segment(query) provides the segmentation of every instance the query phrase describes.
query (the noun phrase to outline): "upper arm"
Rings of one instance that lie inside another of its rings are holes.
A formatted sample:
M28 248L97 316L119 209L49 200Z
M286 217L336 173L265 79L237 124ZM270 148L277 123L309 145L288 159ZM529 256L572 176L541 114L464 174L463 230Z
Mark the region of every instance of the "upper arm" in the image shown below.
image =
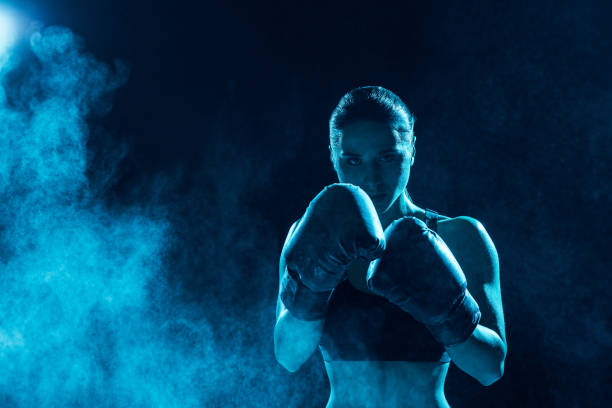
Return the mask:
M447 244L460 265L467 279L468 289L479 305L481 313L481 319L480 324L497 332L501 339L506 343L504 316L501 295L499 261L497 251L492 240L483 225L474 218L462 216L453 219L459 233L457 235L460 239L453 240Z
M276 317L277 322L280 315L285 309L284 305L280 299L280 286L283 274L286 266L283 251L281 251L279 262L279 285L278 289L279 293L279 296L277 296ZM299 220L294 222L289 230L289 231L283 245L283 250L284 250L296 227Z

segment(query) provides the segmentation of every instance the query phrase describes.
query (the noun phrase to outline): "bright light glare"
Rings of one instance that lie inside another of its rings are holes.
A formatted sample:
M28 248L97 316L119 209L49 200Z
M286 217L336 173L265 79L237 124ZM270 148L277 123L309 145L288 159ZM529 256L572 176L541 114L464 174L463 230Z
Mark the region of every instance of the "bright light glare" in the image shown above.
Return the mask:
M14 43L16 38L16 25L15 21L13 17L7 10L0 6L0 54L1 54Z

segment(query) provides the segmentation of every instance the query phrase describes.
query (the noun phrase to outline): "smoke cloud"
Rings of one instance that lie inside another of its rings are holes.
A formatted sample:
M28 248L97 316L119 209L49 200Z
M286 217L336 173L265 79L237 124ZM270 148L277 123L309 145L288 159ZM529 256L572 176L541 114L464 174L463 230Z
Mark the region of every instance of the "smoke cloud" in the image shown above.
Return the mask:
M269 283L257 282L257 271L269 271L277 248L251 248L255 234L270 236L262 224L239 232L239 226L227 231L222 238L191 242L188 250L180 250L180 239L192 239L198 234L185 232L189 227L186 216L176 212L191 209L194 218L238 206L239 202L224 202L195 194L183 200L184 205L170 208L170 202L124 205L106 203L101 197L105 186L125 151L121 146L113 150L116 156L104 158L105 169L88 169L88 118L109 112L112 93L128 79L128 68L117 60L112 68L84 51L83 41L66 27L47 27L31 35L29 43L5 52L0 69L0 281L0 405L10 407L96 406L115 407L270 406L270 391L257 382L258 375L273 368L266 346L270 347L274 305L271 301L266 315L238 298L221 294L231 292L232 279L243 273L239 257L226 263L210 255L225 253L221 246L233 245L251 258L252 289L264 284L273 289L275 273L269 273ZM192 265L204 268L199 278L183 281L179 269ZM173 190L176 181L173 176L158 177L157 193ZM199 233L216 230L210 218L207 222L191 224ZM260 331L245 334L244 319L250 319ZM215 267L224 272L227 279L213 280ZM215 184L220 175L201 173ZM192 298L185 289L197 280ZM225 218L229 226L236 220L232 212ZM256 337L262 347L253 346Z

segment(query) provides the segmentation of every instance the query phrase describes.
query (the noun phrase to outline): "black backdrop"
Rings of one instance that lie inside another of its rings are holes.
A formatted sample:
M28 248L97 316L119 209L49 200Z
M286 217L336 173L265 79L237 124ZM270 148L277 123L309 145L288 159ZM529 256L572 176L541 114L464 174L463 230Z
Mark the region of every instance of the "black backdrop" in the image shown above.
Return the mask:
M195 307L211 326L216 341L227 349L228 360L215 368L233 378L208 403L231 401L243 390L271 406L324 406L330 390L318 351L295 375L287 372L274 361L272 336L278 279L277 258L288 227L323 186L335 181L327 150L327 119L338 100L351 86L379 84L397 92L416 115L416 158L408 188L416 203L450 216L469 215L484 223L499 252L508 349L504 378L488 388L452 367L445 389L452 406L599 406L610 400L610 291L608 242L610 191L609 180L612 122L611 12L605 1L478 2L474 1L379 3L335 2L331 5L306 2L263 4L258 2L213 4L179 1L13 1L16 7L48 25L64 25L83 37L89 51L102 60L122 59L131 67L128 82L116 92L111 114L91 122L91 175L101 171L104 158L120 142L129 147L104 195L109 202L159 202L167 206L176 242L165 262L183 303Z

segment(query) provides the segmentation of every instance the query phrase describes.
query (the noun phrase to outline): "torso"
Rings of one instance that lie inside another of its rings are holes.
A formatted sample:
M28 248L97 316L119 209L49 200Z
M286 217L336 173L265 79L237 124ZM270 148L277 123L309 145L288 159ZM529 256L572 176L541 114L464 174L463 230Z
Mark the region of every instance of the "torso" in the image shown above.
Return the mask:
M439 362L391 361L347 361L335 360L324 362L331 388L330 399L326 408L361 407L385 407L389 408L398 407L448 407L443 391L445 379L449 363ZM366 285L367 262L359 260L351 265L348 272L349 281L357 289L368 294L372 294ZM440 216L438 223L438 235L446 242L456 242L460 235L454 225L452 218ZM424 214L418 213L417 218L424 219Z

